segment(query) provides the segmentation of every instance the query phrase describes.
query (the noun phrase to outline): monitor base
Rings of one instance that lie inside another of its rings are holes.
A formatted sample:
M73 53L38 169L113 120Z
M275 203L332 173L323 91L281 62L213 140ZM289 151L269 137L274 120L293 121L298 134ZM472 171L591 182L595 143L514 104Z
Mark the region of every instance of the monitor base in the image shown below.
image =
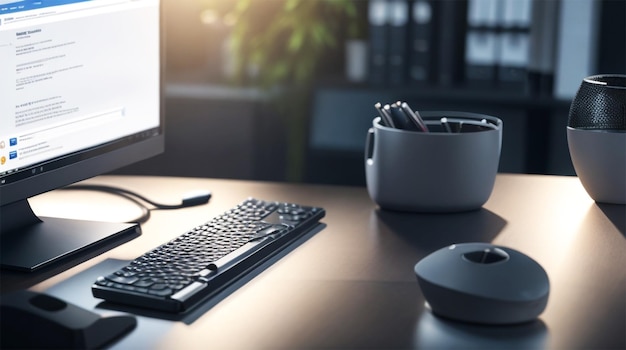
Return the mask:
M25 207L21 202L19 214L15 211L11 212L21 217L20 222L25 225L9 225L6 214L11 210L5 211L6 207L2 207L3 220L0 238L0 268L7 269L31 272L63 260L69 259L89 250L96 249L104 245L112 244L114 240L140 235L142 231L138 223L127 223L100 222L81 220L35 216L27 202Z

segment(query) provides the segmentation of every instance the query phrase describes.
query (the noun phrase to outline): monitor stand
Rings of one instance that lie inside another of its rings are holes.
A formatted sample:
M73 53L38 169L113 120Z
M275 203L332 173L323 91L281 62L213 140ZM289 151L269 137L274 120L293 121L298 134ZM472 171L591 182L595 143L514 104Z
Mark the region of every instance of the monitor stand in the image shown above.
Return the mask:
M26 271L31 272L75 257L81 253L85 253L103 246L112 244L119 239L139 236L141 232L139 224L104 222L45 217L37 217L32 210L27 200L17 202L2 206L0 210L0 262L3 269Z

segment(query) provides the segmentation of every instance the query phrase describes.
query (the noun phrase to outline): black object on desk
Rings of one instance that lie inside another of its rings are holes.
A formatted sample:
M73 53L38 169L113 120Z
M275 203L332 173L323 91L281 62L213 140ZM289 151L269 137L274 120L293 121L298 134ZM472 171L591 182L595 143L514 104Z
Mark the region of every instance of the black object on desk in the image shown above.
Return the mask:
M283 203L249 198L240 204L226 211L219 216L197 226L174 239L140 256L121 269L108 275L99 277L92 287L93 295L111 302L174 313L186 312L200 303L223 289L286 247L314 227L325 214L324 208L304 206L294 203Z
M437 250L418 262L414 269L424 296L435 314L464 322L500 325L528 322L537 318L544 310L547 304L550 288L547 273L536 261L526 255L511 248L484 243L458 243Z
M115 316L104 318L95 313L46 294L26 290L22 290L1 296L1 348L85 348L89 349L101 347L120 337L135 328L136 320L134 316L127 315Z

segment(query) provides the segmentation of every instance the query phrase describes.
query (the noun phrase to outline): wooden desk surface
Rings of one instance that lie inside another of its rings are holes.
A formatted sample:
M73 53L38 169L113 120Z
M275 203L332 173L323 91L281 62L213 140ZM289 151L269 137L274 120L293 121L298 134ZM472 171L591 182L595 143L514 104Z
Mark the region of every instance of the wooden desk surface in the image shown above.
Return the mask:
M2 272L3 290L20 287L43 291L106 315L116 314L120 311L98 307L99 301L91 296L90 285L98 275L111 272L130 260L237 204L248 196L271 200L290 201L323 207L328 211L321 227L278 260L185 317L173 319L140 315L137 329L112 347L121 349L138 348L183 349L208 348L274 349L279 348L464 348L593 349L626 348L626 206L597 205L591 200L575 177L499 174L491 197L482 210L455 214L411 214L380 211L370 200L365 188L284 184L212 179L121 176L102 176L87 182L114 185L137 191L157 201L176 203L183 193L196 189L212 190L213 197L208 205L172 211L154 211L141 236L92 259L63 271L48 271L27 276ZM539 262L549 274L551 291L547 307L537 322L513 327L473 326L436 318L427 310L413 271L414 264L431 252L454 242L491 242L519 250ZM124 221L140 213L132 203L118 197L98 192L56 191L33 198L31 204L37 215L60 216Z

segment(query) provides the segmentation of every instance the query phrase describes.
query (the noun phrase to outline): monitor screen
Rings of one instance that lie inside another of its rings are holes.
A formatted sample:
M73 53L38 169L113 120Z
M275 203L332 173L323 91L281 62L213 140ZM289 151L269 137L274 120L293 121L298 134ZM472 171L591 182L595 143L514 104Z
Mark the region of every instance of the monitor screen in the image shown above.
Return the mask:
M32 270L125 233L138 231L137 225L106 223L85 226L86 222L71 223L65 219L36 217L28 204L29 197L98 175L163 152L162 61L163 51L159 0L0 0L0 222L2 267ZM52 250L50 245L62 246L66 240L69 246ZM76 229L90 234L77 234L70 225L78 225Z

